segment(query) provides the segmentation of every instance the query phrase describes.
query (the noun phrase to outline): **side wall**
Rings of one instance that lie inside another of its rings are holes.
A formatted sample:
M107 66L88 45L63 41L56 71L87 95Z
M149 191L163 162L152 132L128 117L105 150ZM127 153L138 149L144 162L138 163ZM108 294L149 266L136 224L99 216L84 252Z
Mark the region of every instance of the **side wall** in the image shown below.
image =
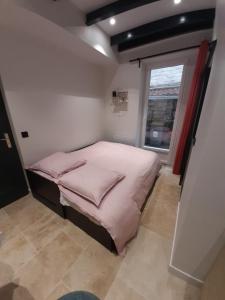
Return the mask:
M225 4L223 0L219 0L217 4L217 10L215 34L218 40L217 48L215 53L210 80L197 134L197 142L192 152L185 182L181 199L177 224L177 228L174 243L174 248L171 262L172 266L193 277L203 282L215 258L225 242L225 236L224 232L225 224L225 187L224 183L225 173L224 155L225 151L225 124L224 120L225 110L225 100L224 102L225 88L224 82L225 74L225 22L224 18L225 12Z
M29 164L55 151L65 151L74 149L93 142L102 137L102 115L104 106L101 88L101 69L94 65L85 62L65 50L59 49L43 41L29 37L23 34L18 33L1 28L0 33L1 40L4 40L0 48L0 73L6 95L7 102L22 155L25 164ZM21 136L21 131L29 131L29 138L23 139Z
M117 69L109 80L109 83L107 88L106 105L105 125L106 135L108 139L113 141L126 143L132 145L136 145L137 132L138 128L139 106L140 102L141 84L141 69L138 68L136 64L135 65L129 64L121 64ZM112 91L123 90L128 91L128 111L119 113L113 113L112 98Z

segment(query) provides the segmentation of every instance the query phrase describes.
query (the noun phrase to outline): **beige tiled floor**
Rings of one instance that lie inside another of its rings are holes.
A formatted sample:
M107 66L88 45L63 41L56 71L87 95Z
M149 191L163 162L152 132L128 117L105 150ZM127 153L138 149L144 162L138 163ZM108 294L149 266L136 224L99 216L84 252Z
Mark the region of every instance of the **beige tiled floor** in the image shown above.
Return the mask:
M202 290L201 300L224 300L225 298L225 247L223 247L212 267L208 275L207 276L205 283Z
M198 288L188 285L183 281L171 275L168 271L171 243L175 221L177 204L179 196L178 178L171 175L168 169L163 169L143 215L139 232L136 238L130 243L125 257L115 256L68 221L62 219L30 196L24 198L0 210L0 228L4 233L3 243L0 247L0 299L27 300L53 300L70 291L77 290L87 290L94 293L102 300L199 300L199 292Z

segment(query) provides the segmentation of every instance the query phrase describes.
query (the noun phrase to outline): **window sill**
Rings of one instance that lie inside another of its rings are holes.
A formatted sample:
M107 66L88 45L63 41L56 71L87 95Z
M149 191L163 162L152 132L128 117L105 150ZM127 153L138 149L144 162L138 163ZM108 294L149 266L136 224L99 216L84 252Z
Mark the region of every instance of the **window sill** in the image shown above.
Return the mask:
M153 151L160 153L168 154L170 150L169 149L165 149L153 147L147 146L143 146L143 149Z

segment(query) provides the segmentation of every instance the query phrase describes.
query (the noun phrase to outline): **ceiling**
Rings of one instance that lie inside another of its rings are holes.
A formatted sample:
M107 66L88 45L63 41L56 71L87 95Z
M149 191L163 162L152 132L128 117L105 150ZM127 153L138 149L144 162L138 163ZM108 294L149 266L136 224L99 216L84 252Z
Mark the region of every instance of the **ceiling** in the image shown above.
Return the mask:
M212 8L216 6L216 0L183 0L179 5L174 5L173 0L163 0L156 2L139 7L120 14L115 16L116 22L115 26L111 26L108 19L105 20L98 23L99 27L110 36L112 36L121 32L134 28L138 26L158 20L164 18L178 14L202 9ZM71 0L77 7L85 13L89 13L89 12L104 6L111 3L116 1L108 0Z
M36 13L64 28L74 28L78 30L71 36L79 38L83 34L83 40L87 41L87 44L92 46L99 42L102 48L110 49L110 53L114 51L118 57L123 52L128 52L133 49L137 49L145 45L154 46L159 40L166 44L166 40L178 37L182 47L182 35L186 35L188 42L192 40L194 45L200 43L195 41L189 36L194 34L198 35L198 42L205 38L203 31L213 30L214 9L216 5L216 0L181 0L181 4L175 5L173 0L81 0L50 1L43 0L39 0L37 5L37 0L13 0L19 7L23 7ZM90 14L95 21L88 24L95 24L98 26L85 26L84 21L84 15ZM114 16L117 23L113 26L109 24L109 19L103 19L113 13L125 11ZM200 9L205 13L209 8L213 11L210 24L208 24L210 18L207 14L202 17ZM100 28L111 38L109 39L98 29ZM40 36L40 26L37 26L37 32ZM98 9L100 9L97 14L92 12ZM128 10L130 7L134 7L136 4L136 8ZM104 8L106 5L110 5L110 7ZM96 35L96 31L101 34ZM83 53L87 50L83 48ZM182 17L185 21L181 22ZM6 4L9 1L5 0ZM149 3L144 5L142 3ZM26 21L26 28L28 23Z
M35 45L37 44L41 44L45 47L51 47L52 51L55 49L60 51L62 49L68 51L68 54L74 54L82 60L98 65L111 65L115 63L115 61L107 56L102 54L82 41L79 37L71 33L60 26L56 26L55 23L51 22L45 17L41 17L35 13L30 13L30 11L19 6L8 3L5 4L0 1L0 35L2 39L8 43L17 41L18 45L28 42ZM9 48L12 53L16 53L13 49L15 48ZM3 47L1 50L7 49L7 47ZM26 25L30 23L30 27Z
M72 2L82 11L85 13L89 13L90 11L95 10L111 3L115 2L115 0L69 0Z

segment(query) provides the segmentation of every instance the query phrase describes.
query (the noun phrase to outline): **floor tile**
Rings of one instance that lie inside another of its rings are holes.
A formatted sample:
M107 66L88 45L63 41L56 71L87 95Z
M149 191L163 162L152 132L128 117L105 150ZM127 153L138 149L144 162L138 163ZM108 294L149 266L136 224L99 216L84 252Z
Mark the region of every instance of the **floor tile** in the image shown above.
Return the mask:
M137 236L130 244L126 255L124 259L124 262L128 263L134 259L137 259L144 262L145 263L151 263L155 256L156 257L161 259L159 260L163 261L163 263L167 265L170 257L171 241L163 237L156 233L151 231L143 226L140 226Z
M167 239L141 226L137 237L130 246L126 256L123 261L120 269L115 280L123 280L130 288L135 290L140 295L146 299L163 300L197 300L199 296L199 289L188 284L183 280L171 275L168 270L170 255L171 242Z
M86 290L95 294L102 300L198 300L200 293L199 288L188 284L184 281L174 276L168 272L168 267L170 255L171 243L176 215L176 209L179 198L180 189L178 185L179 177L171 175L171 169L166 167L161 170L159 178L142 217L142 222L137 237L129 243L127 253L124 258L114 255L70 222L61 218L29 195L15 202L0 210L0 226L3 230L5 238L0 248L0 293L1 285L6 286L5 292L14 293L13 300L56 300L62 295L75 290Z
M146 300L144 297L139 294L133 289L126 284L127 283L122 280L124 279L116 278L114 281L105 298L105 300Z
M90 236L73 224L69 221L68 220L63 228L63 231L72 239L81 247L84 249L87 248L90 243L91 243L92 239Z
M97 242L93 241L82 253L76 262L74 263L69 272L64 279L65 284L72 290L85 290L91 292L103 300L107 292L112 283L121 263L121 258L118 256L116 256L103 247Z
M159 298L157 298L162 287L166 283L168 271L168 266L170 250L170 242L157 234L146 229L142 227L139 232L137 237L129 249L127 254L123 261L120 269L118 273L119 278L121 278L125 281L127 285L133 288L134 290L147 299L151 299L152 296L154 300Z
M15 213L16 215L18 212L19 211L31 204L34 204L36 200L35 200L30 194L26 196L22 198L21 198L14 202L10 204L5 207L4 206L4 210L8 213L8 215L13 217Z
M8 284L13 281L14 275L14 271L11 266L6 263L3 261L2 260L0 255L0 289L3 285L4 286Z
M19 286L15 283L13 282L11 282L6 285L1 287L0 290L0 299L5 300L33 300L33 298L28 291L24 288Z
M172 182L172 183L168 182L167 179L168 176L162 175L157 182L157 183L152 195L150 196L149 203L144 212L142 217L141 224L147 228L167 238L172 239L174 231L176 219L176 212L180 195L180 187Z
M165 167L162 167L159 173L160 173L160 177L164 177L164 178L166 181L166 183L171 184L178 186L179 186L180 178L180 176L174 175L172 172L172 168L168 166L163 166Z
M20 202L20 200L15 202L11 205L5 208L6 211L15 225L19 227L20 230L25 230L28 228L43 217L51 214L51 211L46 207L42 204L35 200L31 200L31 198L27 197L24 201Z
M64 233L61 233L50 243L39 253L38 257L43 264L54 273L61 278L72 264L75 260L76 261L80 254L82 249L68 238Z
M42 249L44 247L50 242L58 235L62 228L62 226L54 216L49 217L49 215L48 215L41 218L35 223L29 226L29 228L23 232L25 236L29 239L38 251Z
M206 279L205 284L202 288L202 296L201 300L209 300L213 299L220 300L224 300L225 298L225 247L224 247L218 256Z
M36 252L33 246L26 240L24 236L20 233L15 237L11 239L3 245L0 249L0 262L8 264L14 271L16 271L28 262L36 253Z
M69 293L70 292L67 287L64 287L66 286L62 283L59 283L54 290L45 300L55 300Z
M70 267L78 257L81 251L79 247L72 242L65 234L61 233L51 242L32 260L22 269L16 275L19 280L19 284L27 288L35 299L45 299L53 290L66 273Z
M19 230L17 226L13 223L11 219L8 215L4 210L5 209L1 209L0 212L0 231L2 232L1 243L2 245L7 241L16 236L19 232Z
M201 293L200 287L199 287L189 284L185 281L171 274L168 274L168 278L165 286L162 288L160 292L160 296L162 300L200 300L200 291Z
M19 283L22 287L23 286L29 290L32 296L35 300L42 299L44 299L50 293L57 283L57 281L52 280L52 274L51 270L47 270L45 267L36 256L36 257L29 262L26 266L17 273L15 278Z
M34 300L34 298L33 297L29 291L29 290L22 286L17 286L14 291L13 295L13 299L11 300Z

